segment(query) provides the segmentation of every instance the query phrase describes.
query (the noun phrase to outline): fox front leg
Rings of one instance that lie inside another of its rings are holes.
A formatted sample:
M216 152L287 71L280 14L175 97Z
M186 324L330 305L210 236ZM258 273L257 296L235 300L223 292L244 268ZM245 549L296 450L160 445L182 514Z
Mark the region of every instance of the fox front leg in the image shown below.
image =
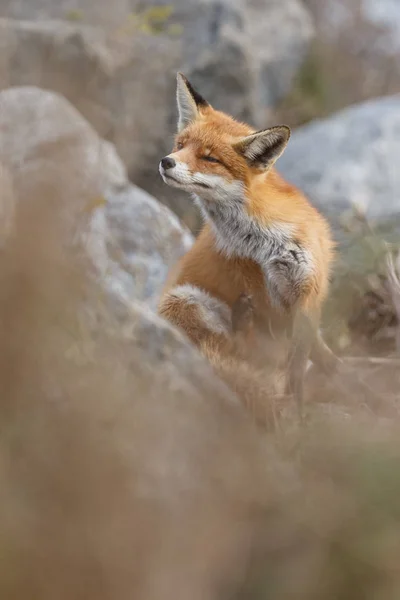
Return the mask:
M236 354L243 358L247 358L249 344L251 346L254 339L254 330L255 326L254 319L254 308L253 301L251 296L243 293L238 298L232 307L232 316L231 314L232 324L233 340Z
M293 339L288 364L288 372L287 391L292 394L298 406L300 417L303 413L304 393L304 383L307 364L313 343L316 327L308 315L302 314L298 303L307 293L310 289L310 282L312 282L312 264L305 251L295 244L289 244L273 255L267 260L263 270L270 299L274 306L281 312L286 313L293 325Z
M254 308L252 298L250 295L242 293L233 305L232 310L232 329L234 334L241 333L248 333L254 328Z
M263 270L269 295L273 305L281 311L288 312L296 306L299 301L310 288L310 283L312 276L312 264L306 252L297 245L293 243L286 246L279 251L270 256L263 266Z

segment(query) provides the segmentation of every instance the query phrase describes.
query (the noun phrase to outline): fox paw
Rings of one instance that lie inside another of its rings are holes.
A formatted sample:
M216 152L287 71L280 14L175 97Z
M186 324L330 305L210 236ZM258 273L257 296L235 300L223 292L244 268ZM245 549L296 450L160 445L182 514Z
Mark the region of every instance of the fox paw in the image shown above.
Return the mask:
M243 293L239 297L234 304L232 308L232 328L234 333L238 332L242 332L247 330L252 327L253 323L254 313L254 308L253 301L251 296Z

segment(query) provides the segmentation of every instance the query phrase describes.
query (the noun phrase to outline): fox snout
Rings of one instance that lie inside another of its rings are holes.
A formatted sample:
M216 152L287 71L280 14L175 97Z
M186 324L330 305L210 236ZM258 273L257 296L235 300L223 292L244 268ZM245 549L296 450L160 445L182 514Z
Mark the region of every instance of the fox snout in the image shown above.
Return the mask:
M168 156L165 156L160 162L160 166L163 171L174 168L176 166L176 162L172 157Z
M190 183L191 178L189 170L186 164L179 161L177 162L173 156L169 155L161 159L159 166L159 172L165 183L173 187L183 187Z
M171 156L166 156L162 158L159 164L159 172L161 176L165 183L169 185L176 186L178 182L174 175L177 170L177 163L175 159Z

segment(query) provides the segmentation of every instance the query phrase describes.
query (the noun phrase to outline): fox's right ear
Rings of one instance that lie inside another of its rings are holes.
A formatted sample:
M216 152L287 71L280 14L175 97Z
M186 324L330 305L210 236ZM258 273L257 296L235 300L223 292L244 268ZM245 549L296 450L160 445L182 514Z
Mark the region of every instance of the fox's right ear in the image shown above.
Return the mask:
M178 122L178 132L182 131L186 126L195 121L199 114L200 109L209 106L208 102L197 92L182 73L177 73L177 101L179 117Z

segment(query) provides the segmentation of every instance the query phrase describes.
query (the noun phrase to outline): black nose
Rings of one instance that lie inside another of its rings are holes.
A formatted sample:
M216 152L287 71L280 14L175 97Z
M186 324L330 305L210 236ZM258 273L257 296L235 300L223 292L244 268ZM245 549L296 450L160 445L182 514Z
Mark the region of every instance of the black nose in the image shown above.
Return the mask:
M176 163L174 159L170 157L166 156L168 157L164 157L161 161L161 165L164 170L166 170L174 168L176 165Z

